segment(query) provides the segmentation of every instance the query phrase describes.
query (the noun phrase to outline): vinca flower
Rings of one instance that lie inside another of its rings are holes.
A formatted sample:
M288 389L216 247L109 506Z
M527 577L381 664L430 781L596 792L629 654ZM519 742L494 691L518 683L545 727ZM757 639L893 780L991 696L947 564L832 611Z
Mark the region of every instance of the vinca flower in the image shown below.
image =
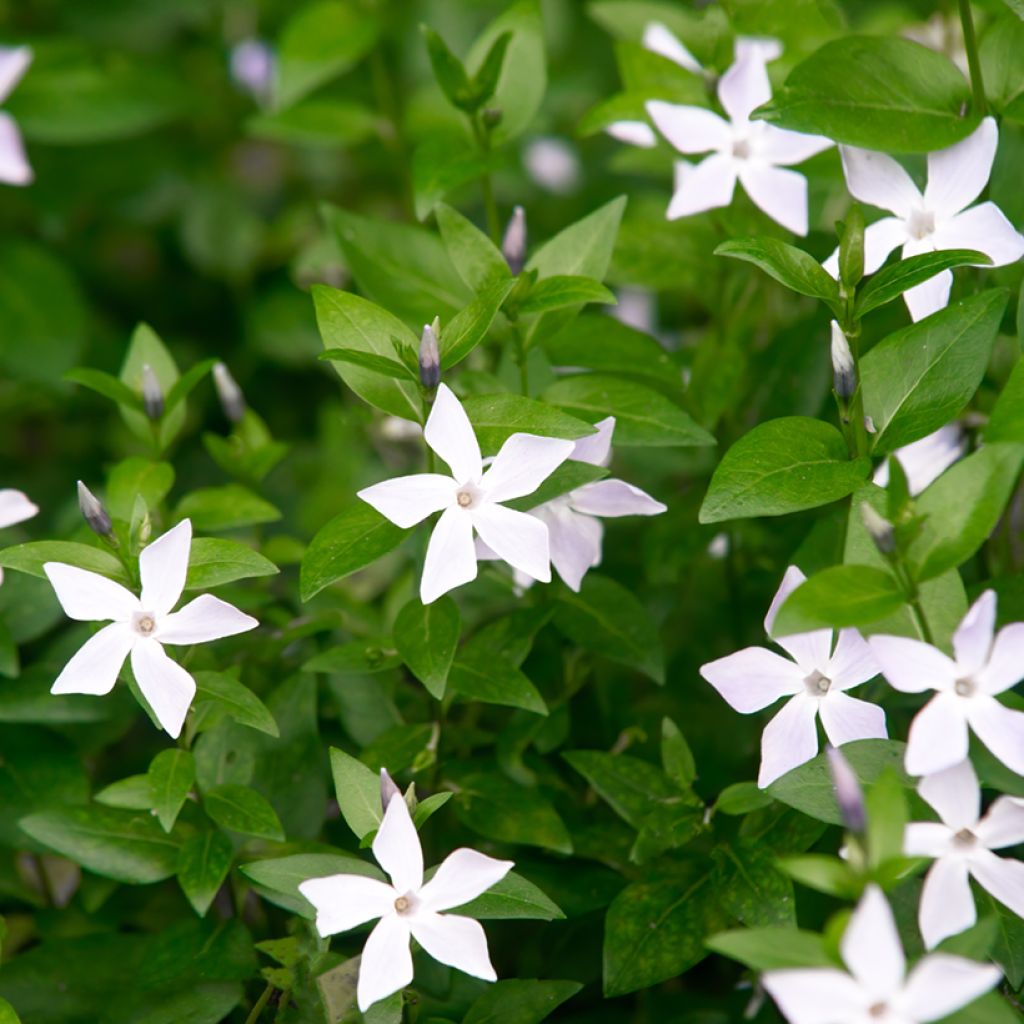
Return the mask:
M701 666L700 673L736 711L747 714L762 710L785 696L788 700L762 732L762 757L758 783L762 789L789 771L814 757L819 749L816 720L819 716L829 741L836 747L854 740L886 737L885 713L880 707L848 695L846 691L871 679L879 670L863 638L855 629L841 629L833 651L834 630L824 629L772 639L790 655L790 660L764 647L752 646ZM764 621L765 632L772 637L774 619L784 600L807 578L796 566L789 566Z
M373 855L389 877L391 884L361 875L341 874L307 880L297 887L316 910L316 927L322 938L343 932L378 918L361 954L356 998L361 1011L410 984L414 975L410 945L411 937L435 960L482 980L495 981L497 977L489 957L486 936L478 920L444 912L474 900L502 879L514 863L498 860L467 848L457 849L442 862L430 880L425 883L421 843L403 797L397 793L392 795L372 845Z
M927 948L932 948L947 937L960 933L975 924L977 916L969 879L973 877L982 888L1020 917L1024 917L1024 862L998 856L991 851L1024 843L1024 800L1006 796L999 797L985 814L981 816L981 794L976 774L969 760L926 777L918 785L918 793L939 815L941 822L918 822L907 825L903 850L907 855L935 858L926 876L919 905L919 926Z
M518 432L509 437L485 472L475 433L462 406L450 389L442 382L424 429L425 442L448 466L452 474L426 473L401 477L375 484L358 492L358 496L399 527L409 528L436 512L442 513L429 540L420 587L421 601L427 605L445 593L477 578L477 555L473 540L474 530L496 555L534 580L551 581L548 531L546 525L535 517L504 507L503 502L530 495L573 452L573 442Z
M200 595L176 612L171 612L182 595L188 567L192 535L191 522L187 518L144 548L139 556L140 597L103 575L54 561L42 566L67 616L78 621L111 621L91 637L65 666L51 688L51 693L103 695L111 691L127 656L138 686L161 726L171 737L178 737L197 686L191 675L165 653L163 646L202 643L248 631L258 625L257 620L213 595Z
M20 132L13 118L7 113L0 111L0 182L20 186L29 185L33 180L33 172L28 162ZM0 103L6 100L26 72L33 59L32 49L26 46L13 47L0 47Z
M875 273L894 249L901 245L903 258L938 250L969 249L985 253L996 267L1012 263L1024 256L1024 236L1015 230L999 208L990 200L971 207L988 183L998 145L998 129L994 119L988 116L969 137L947 148L928 154L928 181L923 194L900 163L885 154L843 146L840 150L848 189L855 199L893 213L868 226L864 236L866 274ZM903 293L913 321L920 320L947 305L953 278L948 269ZM833 277L838 277L838 249L823 265Z
M0 529L13 525L33 517L38 513L39 509L23 492L12 488L2 488L0 492ZM3 570L0 566L0 583L3 583Z
M991 753L1017 774L1024 774L1024 712L1009 709L995 698L1024 678L1024 623L1009 624L994 635L997 595L989 589L973 604L953 634L954 659L926 642L904 637L874 635L868 641L884 676L895 689L914 694L932 690L936 693L916 716L910 726L905 761L906 770L913 775L926 775L947 769L968 758L969 729L974 732Z
M762 975L762 983L790 1024L926 1024L940 1019L973 1002L996 985L1001 975L998 967L939 952L925 956L907 974L905 957L891 909L880 889L872 883L866 889L845 930L839 948L846 971L829 967L770 970Z
M919 440L894 451L891 456L898 459L906 477L909 491L912 496L919 494L965 453L966 443L963 431L957 423L951 423ZM889 479L889 458L879 465L873 476L873 482L881 487L887 487Z

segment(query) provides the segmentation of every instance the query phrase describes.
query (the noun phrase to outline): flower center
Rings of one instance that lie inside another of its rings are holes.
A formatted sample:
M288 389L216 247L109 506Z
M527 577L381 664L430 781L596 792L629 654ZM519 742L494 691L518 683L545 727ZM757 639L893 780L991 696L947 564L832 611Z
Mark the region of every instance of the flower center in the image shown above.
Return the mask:
M888 1012L888 1006L884 1001L880 1001L873 1004L869 1007L868 1012L869 1016L875 1018L883 1018Z
M933 212L922 209L916 209L911 212L907 222L908 233L915 239L922 239L932 234L935 229L935 216Z
M815 669L811 674L806 677L804 681L807 693L811 696L820 697L826 695L829 691L832 684L832 680Z
M969 829L963 828L954 835L953 840L955 846L963 849L967 849L971 848L976 844L977 838L973 832Z
M977 689L977 685L974 680L968 677L964 677L956 680L954 686L954 690L956 694L962 697L970 697L974 695Z
M473 496L467 491L458 491L457 498L457 502L460 507L467 508L473 504Z
M733 156L739 159L749 159L751 156L751 145L749 139L734 139L732 150Z
M413 899L411 895L407 894L394 899L394 908L398 914L403 915L410 913L413 909Z
M151 636L156 628L156 623L155 616L149 612L138 612L133 617L132 626L136 632L145 637Z

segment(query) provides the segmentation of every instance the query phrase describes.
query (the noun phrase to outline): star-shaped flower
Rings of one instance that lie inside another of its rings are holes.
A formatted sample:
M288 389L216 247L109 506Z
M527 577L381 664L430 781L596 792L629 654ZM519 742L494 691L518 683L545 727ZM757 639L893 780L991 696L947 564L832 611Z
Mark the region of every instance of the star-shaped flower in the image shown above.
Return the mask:
M730 204L738 179L755 205L783 226L802 236L808 230L807 183L804 176L784 167L801 162L834 144L829 139L780 129L763 121L750 121L752 111L772 98L763 47L752 46L739 49L736 60L718 82L718 98L729 117L728 121L708 109L654 100L647 103L647 110L656 127L678 151L685 154L712 153L689 172L677 175L676 190L666 214L670 220Z
M12 488L0 489L0 529L13 525L33 517L39 512L38 507L22 492ZM0 567L0 584L3 580L3 569Z
M766 971L761 980L790 1024L930 1024L969 1004L994 987L1002 973L995 967L944 953L925 955L907 975L905 957L890 907L878 886L868 885L841 939L840 952L848 973L837 968L803 968Z
M928 182L923 194L898 162L882 153L841 146L840 150L848 189L857 200L894 213L868 226L865 232L865 273L874 273L896 247L902 246L902 258L939 250L970 249L985 253L996 267L1018 261L1024 253L1024 236L1016 231L998 207L990 201L971 206L987 185L998 146L998 130L995 120L988 116L969 137L947 148L928 154ZM947 305L953 277L949 269L903 293L913 320L922 319ZM838 249L823 265L833 277L838 277Z
M1024 918L1024 863L996 855L991 851L1024 843L1024 800L1001 795L981 817L981 795L977 777L968 759L955 766L925 777L918 785L918 793L939 815L941 822L910 823L905 832L904 851L907 855L936 858L926 876L919 906L919 926L927 948L932 948L947 937L960 933L974 924L977 917L969 880L972 876L987 892L1019 916Z
M909 731L905 762L906 770L913 775L927 775L949 768L968 758L969 729L974 731L990 752L1017 774L1024 774L1024 713L1004 706L995 698L1024 678L1024 623L1009 624L995 635L996 593L990 590L981 595L958 626L953 637L954 659L927 643L910 638L881 635L871 636L868 641L884 676L895 689L913 694L934 689L935 695L914 718Z
M442 512L429 541L420 588L421 601L426 605L450 590L477 578L477 556L473 538L474 530L497 556L535 580L550 582L549 540L547 526L533 516L504 507L503 502L530 495L573 451L573 442L518 432L509 437L485 472L477 439L463 407L450 389L441 383L423 433L427 444L448 466L452 474L426 473L391 479L358 491L358 496L399 527L412 527L436 512Z
M173 737L178 737L197 687L191 675L165 653L162 646L201 643L241 633L258 626L257 620L218 598L208 594L195 598L177 612L171 612L182 594L188 567L192 535L191 522L187 518L143 549L139 556L141 598L107 577L65 563L47 562L43 567L67 616L78 621L112 621L93 635L69 661L51 687L51 693L103 695L111 691L126 657L130 656L132 669L141 692L164 730Z
M872 678L879 670L861 634L853 629L841 629L833 651L833 630L825 629L773 639L790 655L791 660L763 647L752 646L701 666L700 673L735 710L745 714L760 711L784 696L789 699L762 732L762 757L758 785L763 788L792 769L814 757L819 749L816 720L819 716L828 739L836 747L854 740L886 737L885 713L880 707L849 696L846 691ZM765 632L771 637L776 613L790 593L807 578L796 566L789 566L764 621Z
M898 459L907 479L910 494L915 496L920 493L964 454L966 447L964 432L958 424L952 422L919 440L894 451L893 455ZM881 487L887 487L889 479L889 458L885 459L874 473L873 482Z
M477 920L458 915L441 913L474 900L502 879L514 865L463 847L450 854L425 885L422 847L404 799L400 793L391 796L382 822L372 844L373 855L390 878L390 884L361 875L341 874L307 880L299 885L299 891L317 909L316 928L324 938L380 918L367 939L361 956L357 989L358 1006L363 1013L374 1003L409 985L414 976L409 938L413 938L433 959L475 977L494 982L497 976L490 961L485 932Z
M0 112L0 182L21 186L30 184L33 179L33 172L27 160L23 143L19 130L13 118L5 112ZM0 47L0 103L6 100L27 70L33 59L32 50L26 46L13 47Z

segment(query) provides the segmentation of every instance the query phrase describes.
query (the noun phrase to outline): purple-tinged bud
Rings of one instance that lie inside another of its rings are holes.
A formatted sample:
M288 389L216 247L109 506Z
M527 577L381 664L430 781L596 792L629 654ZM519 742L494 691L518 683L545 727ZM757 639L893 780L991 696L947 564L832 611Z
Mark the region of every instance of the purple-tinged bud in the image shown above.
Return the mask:
M383 810L386 811L391 799L395 796L401 796L401 791L388 772L387 769L382 767L380 771L380 784L381 802Z
M513 275L517 275L522 271L525 261L527 242L526 218L524 208L517 205L514 209L505 231L502 243L502 253Z
M830 745L826 749L837 803L846 828L853 833L862 834L866 828L866 815L863 795L860 784L848 761L838 749Z
M834 319L831 324L831 354L834 377L834 388L837 395L845 401L852 397L857 387L857 376L854 362L847 337Z
M419 351L419 376L423 387L431 391L437 388L441 379L441 370L438 339L439 329L439 319L435 317L434 324L424 324Z
M79 506L84 519L95 534L104 538L109 538L113 536L112 520L101 501L79 479L77 486Z
M246 412L246 403L243 393L227 367L224 363L219 362L214 365L212 373L219 400L226 417L232 423L239 423Z
M891 555L895 550L895 536L892 524L878 513L873 507L865 502L861 502L860 509L862 520L876 547L882 555Z
M163 414L165 401L162 387L159 380L149 364L144 364L142 368L141 379L142 396L144 409L148 418L154 421L159 420Z

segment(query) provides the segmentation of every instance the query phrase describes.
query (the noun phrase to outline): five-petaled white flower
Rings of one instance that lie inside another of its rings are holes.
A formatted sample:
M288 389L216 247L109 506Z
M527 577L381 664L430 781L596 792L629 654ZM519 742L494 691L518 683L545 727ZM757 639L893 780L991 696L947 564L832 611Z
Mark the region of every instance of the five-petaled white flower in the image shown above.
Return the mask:
M994 987L1002 974L996 967L940 952L923 957L907 975L905 957L891 909L878 886L868 885L841 939L840 952L848 972L829 967L770 970L762 976L763 984L790 1024L927 1024L940 1019L969 1004Z
M141 598L107 577L70 565L49 561L43 567L67 616L78 621L112 621L93 635L69 661L51 687L51 693L103 695L111 691L126 657L130 654L132 670L142 693L164 731L177 738L197 687L191 675L164 652L163 645L192 645L234 635L257 627L257 620L218 598L208 594L195 598L177 612L171 612L183 592L188 567L192 535L191 522L187 518L143 549L139 556Z
M372 843L373 855L390 878L391 884L361 875L343 874L307 880L297 888L317 911L316 928L323 938L380 918L367 939L361 956L357 989L358 1006L363 1012L372 1004L409 985L414 975L410 945L410 936L435 960L483 980L496 981L483 928L475 919L441 912L467 904L501 880L513 866L513 862L497 860L465 847L456 850L447 857L425 885L423 855L419 838L401 793L390 797L382 823Z
M824 629L772 639L792 657L792 661L760 646L749 647L701 666L700 673L737 712L750 713L762 710L784 696L790 698L764 729L758 785L763 788L789 771L814 757L818 750L816 720L819 716L829 741L836 747L853 740L886 737L885 712L878 706L849 696L845 691L871 679L879 670L863 638L855 629L841 629L833 651L833 629ZM784 600L807 578L796 566L789 566L764 621L765 632L772 637L774 619Z
M928 182L923 194L900 164L885 154L848 147L839 147L848 188L855 199L893 213L868 226L865 232L865 273L874 273L896 247L901 246L903 259L927 252L954 249L972 249L987 255L997 267L1015 262L1024 254L1024 238L990 200L971 207L987 184L998 146L998 127L990 116L965 140L928 155ZM913 320L922 319L947 305L953 277L948 269L903 293ZM833 277L838 277L838 249L823 265Z
M547 526L535 517L505 507L502 503L531 494L573 451L573 442L518 432L509 437L485 472L475 433L462 406L450 389L441 383L423 432L426 443L451 469L451 476L431 472L391 479L358 491L358 496L395 524L408 529L435 512L442 512L429 541L420 588L421 601L426 605L450 590L477 578L477 556L473 538L474 530L497 556L535 580L550 582L549 540Z
M2 488L0 492L0 529L13 525L33 517L38 513L39 509L23 492L12 488ZM0 567L0 584L3 580L3 569Z
M31 184L33 177L33 172L28 162L20 132L13 118L7 113L0 111L0 182L19 186ZM30 66L33 56L32 50L26 46L0 47L0 104L8 97Z
M680 105L658 100L649 101L645 107L657 128L676 149L685 154L712 153L694 167L676 175L676 188L666 216L673 219L729 205L738 179L753 202L772 219L801 236L808 230L807 182L804 176L785 167L803 161L833 145L830 139L780 129L763 121L750 121L750 113L772 98L763 48L753 46L740 49L735 62L718 82L718 97L730 121L703 107Z
M873 482L881 487L887 487L889 479L889 458L896 457L905 473L910 494L914 496L920 493L963 455L966 449L966 441L962 428L956 423L950 423L919 440L897 449L878 466L873 477Z
M927 948L932 948L947 937L960 933L974 924L977 916L969 879L973 876L980 886L1019 916L1024 918L1024 863L996 855L991 851L1024 843L1024 800L1002 795L981 817L981 794L977 777L968 759L955 766L925 777L918 785L918 793L939 815L941 822L909 823L904 836L904 851L907 855L936 858L925 879L919 906L919 926Z
M922 640L875 634L868 641L885 678L898 690L912 694L934 689L935 695L914 718L909 731L905 762L906 770L912 775L927 775L954 766L968 757L969 726L992 754L1018 774L1024 774L1024 713L1004 706L995 698L1024 678L1024 623L1009 624L994 635L997 596L990 590L983 593L966 614L953 635L954 659Z

